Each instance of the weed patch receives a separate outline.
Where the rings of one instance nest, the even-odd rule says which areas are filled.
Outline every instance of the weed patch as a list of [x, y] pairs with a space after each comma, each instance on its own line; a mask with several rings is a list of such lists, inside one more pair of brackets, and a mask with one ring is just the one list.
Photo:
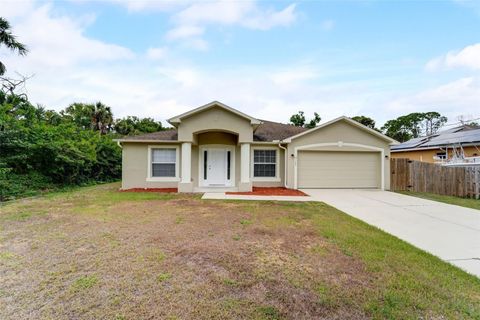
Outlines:
[[169, 273], [162, 273], [157, 276], [157, 281], [160, 282], [164, 282], [172, 278], [172, 275]]
[[98, 281], [97, 277], [95, 275], [91, 275], [89, 276], [84, 276], [79, 278], [75, 280], [71, 287], [71, 289], [75, 292], [76, 292], [88, 289], [93, 287]]

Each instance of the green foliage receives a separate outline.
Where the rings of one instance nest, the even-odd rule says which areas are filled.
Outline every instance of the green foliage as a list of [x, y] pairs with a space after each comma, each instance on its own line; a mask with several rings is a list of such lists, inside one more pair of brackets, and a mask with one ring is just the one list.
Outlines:
[[447, 117], [441, 115], [437, 112], [431, 112], [421, 113], [415, 112], [387, 121], [381, 129], [386, 135], [398, 141], [403, 142], [422, 136], [434, 134], [447, 122]]
[[[2, 45], [11, 50], [16, 52], [21, 55], [25, 55], [28, 51], [25, 45], [17, 41], [15, 36], [11, 32], [11, 27], [8, 21], [0, 16], [0, 48]], [[6, 73], [6, 68], [4, 64], [0, 61], [0, 76]]]
[[121, 135], [133, 135], [141, 133], [149, 133], [164, 130], [162, 126], [161, 122], [157, 122], [151, 118], [139, 118], [135, 116], [129, 116], [125, 118], [119, 119], [115, 123], [114, 128], [115, 132]]
[[361, 115], [359, 116], [355, 116], [351, 118], [351, 119], [360, 123], [367, 127], [371, 128], [372, 129], [377, 130], [375, 127], [375, 120], [372, 119], [372, 118], [365, 116]]
[[105, 134], [111, 131], [113, 124], [113, 115], [110, 107], [106, 106], [100, 102], [97, 102], [93, 104], [73, 103], [62, 112], [62, 115], [67, 119], [69, 119], [75, 123], [82, 129], [89, 129], [97, 131], [100, 131], [101, 134]]
[[[0, 92], [0, 201], [23, 196], [33, 195], [41, 191], [59, 188], [63, 186], [115, 180], [121, 176], [121, 150], [113, 140], [114, 134], [108, 133], [111, 114], [108, 108], [99, 103], [92, 105], [75, 104], [60, 113], [38, 106], [34, 106], [24, 97], [7, 94]], [[87, 125], [82, 114], [86, 110], [93, 110], [93, 116], [89, 120], [92, 125]]]
[[306, 119], [305, 118], [304, 113], [303, 111], [299, 111], [298, 113], [291, 116], [290, 119], [290, 123], [298, 127], [303, 127], [305, 124]]
[[303, 111], [299, 111], [298, 113], [291, 116], [290, 119], [290, 123], [294, 125], [295, 126], [309, 128], [307, 129], [314, 128], [321, 120], [321, 118], [318, 113], [314, 112], [314, 118], [307, 122]]

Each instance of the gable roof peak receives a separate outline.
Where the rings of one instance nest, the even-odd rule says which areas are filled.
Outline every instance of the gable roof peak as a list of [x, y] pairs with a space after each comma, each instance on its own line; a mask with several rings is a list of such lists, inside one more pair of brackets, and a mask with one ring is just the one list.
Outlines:
[[209, 103], [196, 108], [176, 116], [171, 118], [167, 120], [172, 125], [176, 126], [180, 123], [182, 119], [211, 108], [215, 107], [219, 107], [232, 113], [237, 115], [250, 121], [252, 125], [258, 125], [262, 123], [261, 121], [242, 112], [223, 103], [215, 100]]
[[354, 120], [349, 117], [343, 115], [327, 122], [321, 124], [311, 129], [309, 129], [298, 134], [290, 137], [284, 140], [284, 142], [290, 142], [298, 137], [308, 134], [317, 130], [331, 125], [340, 121], [344, 121], [359, 128], [372, 134], [388, 142], [393, 145], [394, 144], [398, 144], [399, 142], [387, 136], [382, 133], [368, 127]]

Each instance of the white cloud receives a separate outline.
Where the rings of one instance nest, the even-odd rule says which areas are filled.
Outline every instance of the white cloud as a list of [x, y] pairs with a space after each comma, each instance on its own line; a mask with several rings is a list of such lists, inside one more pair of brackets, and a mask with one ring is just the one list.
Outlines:
[[169, 40], [173, 40], [194, 37], [202, 35], [204, 32], [204, 28], [202, 27], [186, 25], [182, 25], [168, 31], [165, 37]]
[[392, 100], [388, 105], [388, 111], [398, 115], [405, 114], [410, 112], [433, 111], [437, 111], [447, 116], [451, 120], [455, 120], [460, 114], [472, 114], [476, 116], [480, 116], [480, 112], [478, 108], [480, 104], [480, 77], [476, 76], [471, 76], [458, 79], [433, 88], [423, 90], [412, 95], [405, 96]]
[[164, 47], [159, 47], [157, 48], [149, 48], [146, 53], [147, 57], [148, 58], [152, 60], [160, 60], [166, 57], [167, 53], [167, 49]]
[[22, 58], [22, 71], [29, 69], [41, 70], [41, 68], [58, 68], [80, 63], [132, 59], [135, 55], [128, 49], [114, 44], [110, 44], [84, 36], [84, 31], [88, 24], [92, 22], [92, 15], [84, 16], [74, 19], [64, 16], [53, 16], [52, 12], [52, 6], [47, 4], [28, 11], [21, 17], [14, 18], [14, 32], [18, 36], [18, 40], [27, 45], [29, 51], [28, 55]]
[[451, 51], [443, 56], [435, 58], [429, 61], [426, 65], [426, 70], [433, 71], [445, 68], [455, 68], [460, 67], [472, 69], [476, 70], [480, 70], [480, 43], [470, 45], [458, 51]]
[[279, 26], [287, 26], [293, 23], [296, 19], [295, 9], [296, 5], [292, 4], [279, 11], [271, 9], [265, 9], [261, 8], [253, 1], [217, 1], [215, 2], [201, 2], [195, 3], [189, 6], [175, 15], [173, 19], [179, 25], [199, 25], [208, 24], [231, 25], [238, 25], [253, 29], [267, 30]]
[[132, 0], [109, 0], [112, 2], [123, 6], [127, 8], [130, 12], [153, 11], [151, 10], [160, 11], [170, 11], [186, 5], [192, 2], [192, 0]]
[[[239, 26], [250, 29], [257, 30], [267, 30], [281, 26], [288, 26], [295, 22], [297, 16], [295, 10], [297, 5], [293, 4], [289, 5], [281, 10], [276, 10], [269, 8], [262, 8], [257, 5], [255, 1], [224, 1], [204, 2], [195, 2], [173, 15], [172, 20], [175, 25], [172, 29], [167, 32], [166, 37], [169, 40], [183, 40], [192, 47], [199, 49], [205, 49], [207, 45], [206, 41], [201, 37], [205, 32], [207, 26], [215, 25], [226, 26]], [[193, 42], [191, 38], [194, 38]]]
[[27, 0], [23, 1], [13, 0], [2, 0], [1, 5], [1, 16], [9, 20], [11, 20], [19, 16], [23, 16], [26, 12], [30, 12], [33, 8], [33, 1], [29, 1]]
[[297, 17], [295, 12], [296, 4], [291, 4], [280, 11], [268, 10], [267, 11], [255, 10], [256, 13], [251, 16], [246, 18], [242, 25], [253, 29], [268, 30], [274, 27], [283, 26], [288, 26], [295, 22]]
[[207, 23], [212, 23], [216, 24], [229, 25], [237, 23], [256, 7], [254, 3], [250, 1], [216, 1], [214, 2], [199, 2], [192, 4], [175, 15], [173, 19], [178, 25], [195, 25]]

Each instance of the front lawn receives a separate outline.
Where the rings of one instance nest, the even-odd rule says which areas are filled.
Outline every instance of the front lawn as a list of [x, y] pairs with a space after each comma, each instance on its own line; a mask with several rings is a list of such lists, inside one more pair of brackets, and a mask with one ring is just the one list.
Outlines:
[[449, 204], [461, 206], [474, 209], [480, 210], [480, 200], [468, 198], [463, 198], [451, 196], [441, 195], [429, 193], [414, 192], [404, 191], [400, 191], [398, 192], [407, 195], [435, 201], [437, 201]]
[[25, 199], [0, 207], [0, 319], [365, 319], [480, 319], [480, 280], [438, 259], [341, 212], [323, 203], [254, 202], [203, 200], [195, 195], [117, 192], [118, 184], [108, 184], [49, 195], [38, 199]]

